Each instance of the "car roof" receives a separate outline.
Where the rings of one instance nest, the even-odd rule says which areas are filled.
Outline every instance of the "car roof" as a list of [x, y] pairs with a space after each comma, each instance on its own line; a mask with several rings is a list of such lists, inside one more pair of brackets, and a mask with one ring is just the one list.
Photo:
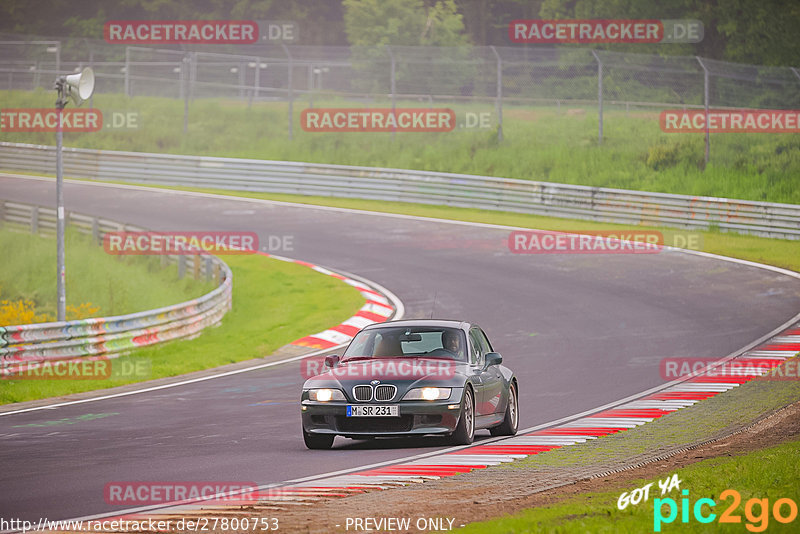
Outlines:
[[372, 324], [364, 328], [364, 330], [386, 327], [441, 327], [458, 328], [464, 330], [469, 330], [469, 328], [477, 325], [465, 321], [438, 319], [402, 319], [404, 320], [390, 321]]

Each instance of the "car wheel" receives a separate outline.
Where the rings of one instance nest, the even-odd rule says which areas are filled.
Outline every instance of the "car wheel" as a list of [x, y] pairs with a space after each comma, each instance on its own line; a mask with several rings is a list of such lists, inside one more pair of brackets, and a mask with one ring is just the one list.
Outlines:
[[509, 398], [503, 422], [499, 425], [490, 429], [491, 436], [507, 436], [517, 434], [519, 417], [518, 408], [518, 398], [516, 385], [512, 383], [509, 390]]
[[474, 405], [473, 392], [468, 386], [465, 390], [462, 405], [459, 421], [451, 437], [451, 443], [458, 445], [467, 445], [472, 443], [474, 439]]
[[305, 444], [308, 449], [331, 449], [335, 436], [332, 434], [309, 434], [303, 428], [303, 436]]

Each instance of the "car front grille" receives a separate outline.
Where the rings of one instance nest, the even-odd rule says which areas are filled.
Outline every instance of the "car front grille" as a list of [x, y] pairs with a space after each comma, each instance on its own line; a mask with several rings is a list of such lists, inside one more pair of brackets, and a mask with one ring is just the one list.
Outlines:
[[375, 389], [374, 397], [376, 401], [389, 401], [393, 399], [395, 395], [397, 390], [396, 386], [392, 385], [378, 385]]
[[372, 400], [372, 386], [368, 385], [358, 385], [353, 388], [353, 392], [354, 398], [358, 401], [368, 401]]
[[398, 417], [356, 417], [358, 418], [338, 416], [336, 417], [337, 429], [340, 432], [357, 432], [361, 433], [380, 432], [407, 432], [412, 429], [414, 417], [413, 415], [405, 415]]

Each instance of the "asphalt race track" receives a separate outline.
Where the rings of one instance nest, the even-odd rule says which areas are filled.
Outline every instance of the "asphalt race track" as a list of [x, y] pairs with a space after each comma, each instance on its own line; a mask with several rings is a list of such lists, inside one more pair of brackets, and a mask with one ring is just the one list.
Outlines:
[[[315, 208], [185, 195], [166, 191], [65, 183], [66, 209], [159, 230], [255, 231], [264, 245], [270, 236], [293, 236], [293, 250], [274, 252], [363, 276], [387, 287], [405, 303], [407, 318], [429, 317], [436, 294], [434, 317], [467, 319], [479, 323], [520, 379], [521, 429], [567, 416], [660, 385], [659, 362], [664, 357], [722, 357], [744, 346], [791, 318], [800, 308], [800, 280], [763, 269], [686, 253], [574, 255], [513, 255], [506, 246], [509, 230]], [[301, 438], [298, 400], [302, 376], [296, 363], [149, 393], [0, 417], [0, 516], [31, 520], [68, 518], [118, 510], [104, 502], [103, 487], [112, 481], [245, 481], [266, 484], [399, 458], [441, 448], [442, 442], [354, 442], [338, 437], [334, 451], [307, 451]], [[55, 204], [55, 181], [0, 177], [0, 199], [50, 206]]]

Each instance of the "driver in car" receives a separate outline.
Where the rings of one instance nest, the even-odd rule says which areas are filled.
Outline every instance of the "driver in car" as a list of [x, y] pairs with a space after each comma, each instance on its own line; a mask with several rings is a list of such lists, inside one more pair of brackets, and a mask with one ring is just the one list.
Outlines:
[[450, 330], [445, 330], [442, 334], [442, 340], [443, 348], [459, 359], [463, 359], [463, 354], [461, 346], [461, 337], [456, 331]]

